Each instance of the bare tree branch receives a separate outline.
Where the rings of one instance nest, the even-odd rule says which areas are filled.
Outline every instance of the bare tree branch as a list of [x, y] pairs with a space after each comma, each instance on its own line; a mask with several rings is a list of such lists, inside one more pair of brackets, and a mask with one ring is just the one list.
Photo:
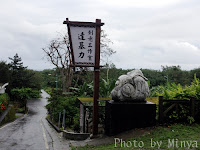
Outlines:
[[[60, 72], [62, 78], [63, 92], [69, 91], [69, 86], [70, 88], [73, 72], [73, 71], [70, 67], [71, 62], [71, 58], [69, 46], [69, 41], [67, 37], [63, 37], [52, 40], [47, 48], [43, 48], [43, 50], [46, 54], [48, 59]], [[66, 48], [67, 46], [67, 50]]]
[[[42, 49], [46, 55], [48, 60], [59, 70], [62, 78], [63, 92], [69, 91], [69, 86], [70, 88], [72, 80], [73, 76], [73, 69], [69, 68], [72, 63], [72, 58], [70, 45], [69, 41], [68, 34], [62, 35], [60, 32], [60, 36], [56, 39], [52, 40], [49, 45], [45, 48]], [[101, 31], [101, 55], [105, 56], [109, 56], [108, 57], [116, 52], [108, 46], [113, 43], [112, 42], [111, 40], [107, 38], [107, 33], [106, 35], [104, 31]], [[87, 70], [87, 68], [81, 68], [80, 70], [84, 69]]]

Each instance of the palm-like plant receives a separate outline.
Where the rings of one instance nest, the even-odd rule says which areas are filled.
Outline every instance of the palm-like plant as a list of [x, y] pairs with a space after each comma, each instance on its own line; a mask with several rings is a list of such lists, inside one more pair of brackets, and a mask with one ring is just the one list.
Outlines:
[[100, 96], [103, 97], [110, 97], [111, 91], [114, 89], [115, 85], [115, 81], [114, 80], [110, 80], [108, 76], [109, 74], [109, 68], [107, 71], [107, 75], [106, 80], [102, 78], [102, 82], [100, 84]]

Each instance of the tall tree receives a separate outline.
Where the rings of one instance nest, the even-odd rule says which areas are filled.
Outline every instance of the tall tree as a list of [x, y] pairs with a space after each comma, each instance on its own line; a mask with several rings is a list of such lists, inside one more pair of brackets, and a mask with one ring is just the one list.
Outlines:
[[20, 88], [24, 87], [24, 81], [25, 69], [28, 67], [24, 67], [23, 64], [21, 57], [19, 57], [17, 53], [16, 53], [14, 57], [12, 58], [9, 57], [9, 58], [11, 61], [9, 64], [9, 65], [11, 72], [11, 88], [18, 88], [16, 87]]
[[11, 75], [10, 84], [11, 88], [23, 88], [21, 87], [28, 88], [41, 89], [41, 77], [38, 72], [31, 70], [27, 69], [27, 67], [24, 67], [23, 64], [21, 57], [17, 56], [19, 55], [17, 54], [12, 58], [8, 58], [12, 61], [9, 64], [10, 72], [11, 70]]
[[39, 90], [41, 89], [42, 81], [42, 75], [37, 71], [32, 70], [28, 69], [25, 69], [24, 80], [24, 85], [22, 86], [27, 87]]
[[[56, 77], [56, 70], [52, 69], [46, 69], [42, 71], [41, 70], [42, 82], [42, 86], [43, 88], [50, 87], [54, 87], [55, 89], [56, 85], [55, 81], [56, 81], [58, 76], [60, 75], [58, 73]], [[60, 85], [60, 81], [58, 79], [58, 86], [61, 87]]]
[[167, 80], [166, 80], [164, 76], [166, 76], [160, 71], [149, 69], [141, 69], [141, 70], [143, 73], [145, 77], [147, 77], [150, 82], [150, 85], [151, 87], [161, 85], [165, 85]]
[[191, 78], [190, 76], [191, 80], [194, 79], [194, 74], [196, 74], [196, 77], [199, 78], [200, 78], [200, 68], [194, 68], [196, 69], [192, 69], [190, 72], [190, 74]]
[[178, 65], [179, 66], [161, 66], [162, 68], [162, 73], [166, 76], [167, 76], [169, 82], [175, 82], [176, 84], [180, 83], [182, 85], [190, 84], [189, 73], [188, 71], [184, 71], [180, 69], [182, 68]]
[[0, 64], [0, 83], [4, 84], [5, 83], [9, 82], [10, 78], [10, 73], [8, 64], [5, 63], [7, 62], [1, 61]]

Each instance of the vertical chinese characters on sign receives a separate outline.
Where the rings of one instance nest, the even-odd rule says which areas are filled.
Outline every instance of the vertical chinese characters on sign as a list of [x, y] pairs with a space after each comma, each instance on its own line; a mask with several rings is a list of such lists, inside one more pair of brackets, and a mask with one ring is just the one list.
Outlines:
[[72, 45], [73, 48], [75, 65], [94, 66], [95, 62], [95, 46], [96, 28], [93, 26], [70, 26], [71, 35]]

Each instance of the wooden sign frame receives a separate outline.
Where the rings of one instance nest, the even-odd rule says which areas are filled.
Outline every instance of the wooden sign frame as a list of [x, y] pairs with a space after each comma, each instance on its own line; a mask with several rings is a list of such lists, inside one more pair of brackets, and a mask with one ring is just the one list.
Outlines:
[[[71, 67], [94, 67], [99, 66], [100, 56], [100, 44], [99, 37], [100, 39], [101, 26], [105, 25], [104, 24], [103, 22], [102, 24], [100, 19], [96, 19], [96, 22], [83, 22], [73, 21], [69, 21], [68, 17], [67, 19], [66, 17], [66, 21], [63, 22], [63, 24], [67, 24], [69, 39], [71, 51], [72, 57], [72, 63]], [[95, 27], [96, 29], [96, 35], [95, 39], [96, 37], [95, 48], [95, 65], [79, 65], [75, 64], [74, 50], [72, 42], [72, 38], [70, 26], [87, 27]]]
[[[70, 66], [73, 67], [94, 67], [94, 86], [93, 103], [93, 128], [92, 133], [93, 131], [93, 136], [96, 136], [98, 133], [98, 120], [99, 122], [98, 115], [98, 108], [99, 90], [99, 83], [100, 65], [100, 46], [101, 30], [101, 26], [105, 25], [104, 24], [103, 22], [102, 24], [100, 19], [96, 19], [96, 22], [85, 22], [69, 21], [68, 17], [67, 19], [66, 17], [66, 21], [63, 22], [63, 24], [67, 24], [68, 31], [70, 44], [72, 55], [72, 61], [73, 65]], [[72, 43], [71, 33], [70, 29], [70, 25], [74, 26], [91, 27], [95, 27], [96, 29], [96, 35], [95, 52], [95, 61], [94, 65], [77, 65], [75, 64], [74, 53]]]

